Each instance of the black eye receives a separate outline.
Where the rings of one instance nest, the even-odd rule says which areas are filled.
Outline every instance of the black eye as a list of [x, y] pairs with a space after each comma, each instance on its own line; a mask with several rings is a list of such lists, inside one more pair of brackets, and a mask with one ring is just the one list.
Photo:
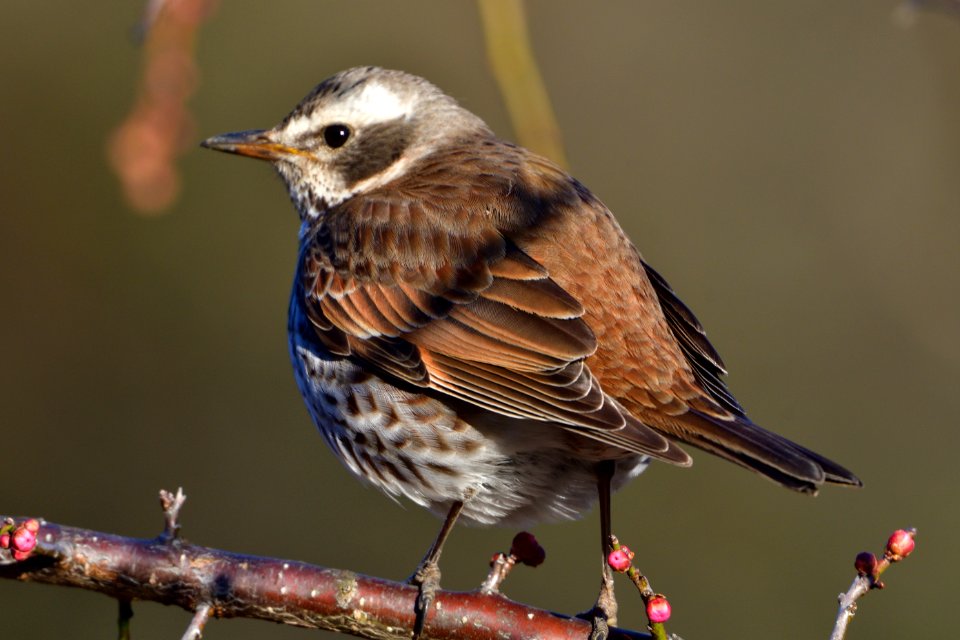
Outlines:
[[335, 124], [324, 127], [323, 131], [323, 136], [327, 145], [332, 148], [338, 148], [347, 142], [351, 132], [347, 126], [342, 124]]

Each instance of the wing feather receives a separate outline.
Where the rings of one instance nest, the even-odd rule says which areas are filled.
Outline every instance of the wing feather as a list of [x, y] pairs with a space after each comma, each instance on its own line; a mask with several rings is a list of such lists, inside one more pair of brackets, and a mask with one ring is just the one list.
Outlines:
[[[394, 202], [384, 205], [367, 203], [352, 209], [346, 208], [320, 222], [332, 228], [316, 231], [302, 254], [305, 306], [321, 341], [401, 381], [436, 391], [507, 417], [556, 423], [626, 450], [657, 455], [672, 450], [665, 437], [636, 420], [604, 392], [584, 360], [596, 351], [596, 338], [583, 319], [584, 306], [551, 278], [549, 271], [489, 225], [476, 229], [477, 216], [447, 216], [453, 227], [436, 218], [424, 227], [427, 218], [438, 213], [425, 204]], [[388, 223], [395, 227], [389, 234], [377, 226]], [[417, 229], [412, 228], [411, 217], [417, 217]]]
[[[606, 208], [590, 192], [551, 163], [510, 145], [484, 138], [480, 152], [467, 140], [428, 159], [384, 189], [350, 199], [324, 212], [303, 237], [298, 292], [317, 339], [334, 354], [354, 359], [396, 381], [508, 418], [539, 421], [612, 447], [612, 456], [634, 451], [686, 467], [692, 460], [669, 436], [720, 455], [794, 489], [813, 491], [824, 482], [858, 484], [856, 477], [840, 466], [751, 423], [724, 383], [725, 367], [696, 317], [655, 270], [644, 263]], [[600, 347], [592, 329], [604, 332]]]

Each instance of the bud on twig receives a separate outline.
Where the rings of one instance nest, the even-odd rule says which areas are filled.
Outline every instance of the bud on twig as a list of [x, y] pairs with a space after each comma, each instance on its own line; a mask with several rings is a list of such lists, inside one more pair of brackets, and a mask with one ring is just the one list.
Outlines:
[[885, 553], [885, 557], [892, 562], [897, 562], [907, 557], [915, 549], [915, 542], [914, 537], [917, 532], [913, 529], [899, 529], [892, 534], [887, 542]]
[[858, 554], [856, 557], [854, 565], [859, 575], [875, 578], [877, 574], [878, 560], [875, 554], [865, 551]]
[[614, 570], [621, 573], [626, 572], [630, 569], [632, 561], [635, 554], [625, 545], [620, 545], [619, 549], [615, 549], [608, 554], [607, 561], [609, 566]]
[[37, 540], [37, 533], [41, 526], [36, 519], [30, 518], [17, 525], [12, 518], [7, 518], [0, 529], [0, 549], [11, 549], [14, 560], [19, 561], [27, 559], [36, 548]]
[[857, 601], [869, 591], [886, 588], [884, 583], [879, 578], [892, 564], [905, 558], [914, 550], [916, 529], [897, 529], [888, 539], [881, 559], [872, 553], [864, 551], [857, 555], [854, 564], [858, 574], [847, 591], [839, 595], [839, 606], [830, 640], [843, 640], [849, 624], [857, 609]]
[[648, 600], [646, 606], [647, 615], [651, 623], [663, 623], [670, 619], [671, 613], [671, 606], [666, 597], [661, 594], [658, 594]]
[[544, 562], [546, 553], [533, 534], [526, 532], [520, 532], [514, 537], [510, 551], [510, 555], [514, 556], [517, 562], [533, 567], [538, 566]]

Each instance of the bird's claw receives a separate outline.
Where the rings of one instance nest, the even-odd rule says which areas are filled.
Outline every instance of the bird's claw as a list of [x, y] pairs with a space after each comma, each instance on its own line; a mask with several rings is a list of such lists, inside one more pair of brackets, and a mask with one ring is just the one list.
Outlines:
[[589, 640], [607, 640], [610, 632], [610, 628], [616, 626], [616, 619], [610, 619], [607, 613], [602, 610], [600, 606], [595, 606], [591, 609], [577, 614], [576, 617], [591, 622], [591, 631], [589, 636]]
[[440, 583], [441, 573], [437, 563], [426, 561], [418, 567], [414, 574], [408, 579], [408, 583], [418, 587], [418, 594], [414, 606], [415, 618], [413, 640], [419, 640], [425, 625], [427, 614], [433, 602]]
[[606, 618], [597, 611], [591, 620], [591, 632], [588, 640], [608, 640], [610, 625]]
[[606, 640], [610, 632], [610, 628], [616, 626], [618, 606], [615, 596], [612, 576], [604, 572], [597, 601], [593, 608], [576, 616], [591, 621], [591, 632], [588, 640]]

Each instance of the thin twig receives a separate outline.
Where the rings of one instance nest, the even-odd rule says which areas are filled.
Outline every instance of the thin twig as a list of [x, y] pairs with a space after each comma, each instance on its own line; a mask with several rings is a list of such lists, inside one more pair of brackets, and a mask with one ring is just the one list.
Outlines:
[[510, 554], [498, 553], [493, 559], [491, 563], [491, 568], [486, 578], [480, 587], [480, 593], [491, 594], [499, 593], [500, 586], [509, 574], [516, 564], [516, 557]]
[[141, 18], [135, 26], [133, 34], [137, 44], [143, 44], [149, 32], [155, 23], [157, 18], [167, 1], [168, 0], [147, 0], [143, 10]]
[[186, 496], [183, 492], [182, 487], [179, 487], [175, 495], [171, 492], [161, 489], [159, 495], [161, 506], [164, 512], [165, 525], [161, 538], [165, 541], [169, 542], [178, 538], [180, 529], [179, 518], [179, 512], [186, 500]]
[[541, 154], [564, 167], [568, 165], [563, 147], [560, 131], [546, 88], [535, 59], [529, 37], [526, 18], [521, 0], [477, 0], [483, 25], [488, 59], [506, 105], [516, 135], [520, 144]]
[[850, 587], [846, 592], [839, 595], [839, 607], [833, 630], [830, 636], [830, 640], [842, 640], [845, 636], [848, 625], [856, 613], [857, 605], [857, 600], [873, 588], [871, 579], [866, 576], [857, 576], [852, 582]]
[[156, 215], [169, 208], [176, 200], [181, 190], [181, 177], [177, 162], [178, 158], [192, 148], [195, 124], [187, 103], [199, 85], [200, 77], [195, 54], [200, 27], [213, 14], [218, 0], [147, 0], [142, 20], [134, 29], [134, 37], [141, 45], [142, 69], [137, 92], [129, 113], [110, 135], [107, 144], [110, 163], [120, 182], [125, 200], [134, 211], [143, 215]]
[[190, 624], [183, 635], [181, 640], [200, 640], [202, 637], [202, 632], [207, 622], [211, 616], [212, 609], [211, 605], [204, 603], [198, 607], [192, 619]]
[[[661, 596], [653, 590], [649, 580], [639, 569], [631, 564], [626, 573], [640, 594], [647, 612], [651, 599]], [[652, 635], [655, 640], [667, 640], [667, 636], [664, 624], [661, 622], [653, 622], [651, 619], [648, 626]], [[610, 545], [613, 550], [617, 550], [621, 548], [621, 544], [615, 535], [610, 535]]]
[[[857, 566], [858, 574], [847, 591], [838, 595], [839, 605], [833, 629], [830, 636], [830, 640], [843, 640], [849, 624], [856, 613], [858, 600], [872, 590], [877, 589], [882, 589], [886, 586], [879, 578], [892, 564], [905, 558], [913, 550], [913, 538], [916, 534], [916, 529], [910, 528], [899, 530], [894, 533], [888, 541], [886, 548], [881, 559], [877, 560], [873, 555], [865, 552], [858, 555], [856, 564], [859, 565], [862, 556], [870, 561], [863, 566]], [[893, 544], [897, 535], [901, 544], [906, 540], [909, 545], [905, 551]]]
[[130, 599], [120, 598], [118, 601], [118, 640], [131, 640], [131, 620], [133, 616], [133, 611]]
[[522, 530], [514, 536], [509, 553], [496, 553], [490, 563], [491, 569], [480, 588], [480, 592], [486, 594], [497, 594], [503, 582], [518, 563], [531, 567], [538, 567], [546, 560], [546, 551], [533, 534]]

